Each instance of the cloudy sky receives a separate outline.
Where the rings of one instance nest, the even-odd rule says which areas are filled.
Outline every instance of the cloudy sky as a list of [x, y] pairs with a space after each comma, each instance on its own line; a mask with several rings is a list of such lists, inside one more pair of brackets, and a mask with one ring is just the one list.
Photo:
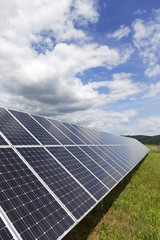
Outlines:
[[6, 107], [45, 116], [51, 116], [57, 119], [99, 129], [118, 134], [144, 134], [153, 135], [160, 134], [160, 0], [154, 0], [98, 0], [9, 0], [0, 0], [0, 105]]

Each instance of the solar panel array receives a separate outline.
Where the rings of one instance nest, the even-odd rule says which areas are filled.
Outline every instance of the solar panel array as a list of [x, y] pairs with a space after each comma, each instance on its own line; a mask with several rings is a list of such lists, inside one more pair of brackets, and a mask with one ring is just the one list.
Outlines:
[[1, 206], [0, 208], [1, 218], [0, 222], [2, 239], [8, 240], [15, 239], [26, 240], [30, 239], [43, 240], [52, 240], [61, 239], [94, 207], [142, 160], [149, 151], [149, 149], [135, 139], [118, 136], [104, 132], [82, 127], [48, 118], [42, 117], [7, 109], [0, 108], [0, 149], [1, 171], [0, 179], [1, 181]]

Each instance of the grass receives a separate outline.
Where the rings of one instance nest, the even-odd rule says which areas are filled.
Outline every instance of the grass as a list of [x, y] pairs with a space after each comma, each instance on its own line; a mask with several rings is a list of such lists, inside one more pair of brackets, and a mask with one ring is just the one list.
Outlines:
[[99, 203], [70, 233], [69, 232], [63, 240], [135, 240], [160, 240], [160, 146], [148, 146], [151, 150], [147, 157], [139, 164], [124, 178], [123, 185], [120, 183], [103, 199], [104, 207], [102, 211], [101, 206]]

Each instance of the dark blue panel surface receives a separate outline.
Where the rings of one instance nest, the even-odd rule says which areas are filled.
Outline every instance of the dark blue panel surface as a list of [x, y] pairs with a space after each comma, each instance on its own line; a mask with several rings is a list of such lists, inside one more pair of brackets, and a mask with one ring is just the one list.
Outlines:
[[92, 149], [87, 146], [82, 147], [84, 146], [80, 147], [83, 151], [84, 151], [93, 159], [108, 173], [117, 181], [119, 181], [122, 177], [122, 175], [111, 166], [113, 165], [111, 165], [104, 160], [97, 154]]
[[95, 202], [85, 190], [72, 178], [70, 174], [66, 172], [64, 168], [58, 163], [56, 161], [45, 149], [41, 148], [18, 148], [19, 151], [22, 155], [33, 168], [45, 182], [56, 195], [70, 211], [77, 219], [83, 216], [83, 214], [87, 211], [93, 206]]
[[66, 145], [74, 145], [74, 143], [69, 139], [60, 131], [52, 124], [46, 119], [45, 118], [33, 115], [34, 118], [47, 130], [52, 134], [50, 135], [53, 135], [61, 144]]
[[67, 148], [74, 156], [78, 158], [78, 160], [84, 164], [93, 174], [105, 184], [108, 188], [112, 188], [115, 185], [116, 181], [108, 174], [97, 164], [78, 147], [67, 147]]
[[63, 125], [63, 124], [56, 120], [50, 119], [51, 122], [60, 130], [69, 138], [77, 145], [83, 145], [84, 143], [75, 135]]
[[78, 126], [74, 124], [70, 124], [78, 131], [85, 137], [89, 140], [91, 144], [99, 144], [99, 142], [98, 142], [93, 138], [92, 137], [92, 136], [85, 131], [83, 127]]
[[73, 176], [92, 194], [97, 200], [101, 199], [108, 191], [106, 187], [93, 176], [84, 166], [63, 147], [53, 147], [47, 149], [66, 167], [68, 171], [70, 171]]
[[100, 149], [99, 147], [93, 146], [90, 148], [92, 149], [98, 154], [108, 163], [122, 175], [125, 175], [126, 173], [126, 171], [122, 168], [120, 164], [121, 164], [121, 161], [119, 165], [117, 162], [118, 162], [118, 161], [116, 157], [108, 151], [106, 150], [105, 152]]
[[124, 158], [123, 153], [119, 155], [118, 156], [113, 147], [114, 146], [104, 146], [106, 147], [100, 146], [99, 148], [105, 153], [108, 155], [113, 156], [113, 157], [119, 165], [120, 166], [127, 172], [129, 171], [130, 167], [127, 162], [126, 158]]
[[1, 240], [14, 240], [13, 237], [8, 229], [0, 217], [0, 234]]
[[65, 126], [79, 138], [86, 144], [92, 144], [92, 142], [91, 142], [84, 136], [76, 129], [70, 124], [68, 123], [62, 122]]
[[28, 168], [12, 149], [8, 148], [1, 148], [0, 151], [1, 169], [1, 173], [0, 177], [2, 190], [1, 193], [1, 205], [3, 209], [6, 213], [8, 217], [21, 236], [23, 240], [36, 239], [50, 240], [54, 240], [61, 236], [74, 222], [70, 217], [59, 204], [51, 195], [36, 177], [32, 173]]
[[43, 144], [50, 145], [48, 144], [55, 145], [59, 145], [59, 143], [45, 130], [30, 116], [28, 114], [15, 111], [11, 110], [9, 111], [26, 127], [39, 141]]
[[5, 141], [1, 135], [0, 136], [0, 145], [8, 145], [6, 141]]
[[0, 130], [7, 138], [13, 145], [39, 145], [39, 143], [23, 128], [6, 110], [5, 109], [1, 108], [0, 108]]

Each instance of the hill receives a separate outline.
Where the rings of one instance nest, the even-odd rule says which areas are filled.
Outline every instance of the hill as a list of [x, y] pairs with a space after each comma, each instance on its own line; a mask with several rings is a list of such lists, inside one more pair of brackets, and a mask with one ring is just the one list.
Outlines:
[[160, 135], [151, 136], [139, 135], [135, 135], [131, 136], [127, 136], [125, 137], [129, 137], [137, 139], [139, 141], [144, 144], [156, 145], [160, 145]]

